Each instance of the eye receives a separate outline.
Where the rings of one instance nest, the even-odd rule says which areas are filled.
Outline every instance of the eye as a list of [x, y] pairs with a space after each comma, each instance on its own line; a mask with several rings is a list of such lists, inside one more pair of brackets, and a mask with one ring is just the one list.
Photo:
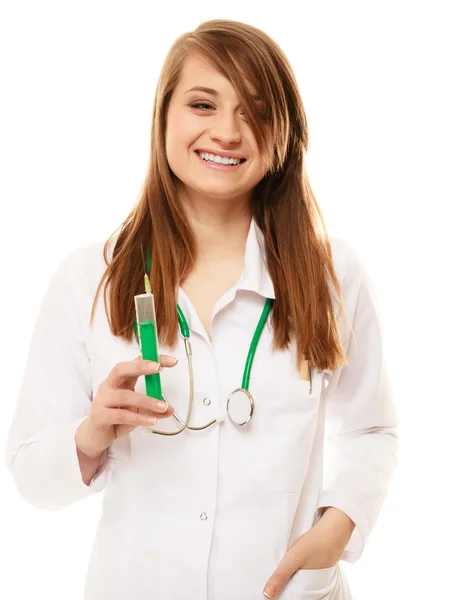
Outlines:
[[271, 116], [271, 114], [267, 106], [265, 105], [258, 105], [257, 108], [257, 112], [258, 118], [262, 121], [269, 121]]
[[[211, 105], [205, 102], [195, 102], [189, 105], [189, 106], [196, 109], [203, 110], [213, 109], [215, 108]], [[247, 114], [243, 111], [240, 112], [241, 116]]]
[[[193, 108], [197, 108], [200, 110], [207, 110], [213, 108], [212, 105], [209, 104], [204, 102], [196, 102], [189, 105]], [[205, 107], [207, 108], [204, 108]]]

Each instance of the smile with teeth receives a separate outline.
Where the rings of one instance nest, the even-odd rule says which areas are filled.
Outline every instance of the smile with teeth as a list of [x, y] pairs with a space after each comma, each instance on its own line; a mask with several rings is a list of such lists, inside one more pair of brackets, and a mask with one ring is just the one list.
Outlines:
[[196, 152], [204, 161], [210, 162], [227, 165], [235, 165], [239, 164], [246, 159], [241, 158], [241, 159], [230, 158], [203, 152]]

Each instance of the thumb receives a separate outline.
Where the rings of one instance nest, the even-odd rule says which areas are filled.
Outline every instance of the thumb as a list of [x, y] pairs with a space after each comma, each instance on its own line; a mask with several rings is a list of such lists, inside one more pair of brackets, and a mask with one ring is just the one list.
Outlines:
[[268, 581], [264, 589], [264, 596], [268, 598], [275, 598], [282, 590], [291, 577], [299, 568], [299, 559], [295, 552], [293, 552], [291, 548], [286, 554]]
[[292, 574], [292, 572], [288, 575], [285, 571], [276, 570], [270, 578], [265, 587], [263, 593], [266, 598], [275, 598], [282, 590], [285, 586]]

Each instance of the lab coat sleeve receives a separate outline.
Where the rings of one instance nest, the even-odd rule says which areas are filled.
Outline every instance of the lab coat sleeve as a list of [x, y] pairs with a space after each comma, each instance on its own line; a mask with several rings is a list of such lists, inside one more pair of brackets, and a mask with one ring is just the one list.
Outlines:
[[315, 522], [320, 518], [324, 507], [335, 507], [343, 511], [352, 519], [356, 526], [342, 556], [342, 560], [353, 563], [360, 557], [378, 516], [397, 465], [397, 450], [398, 444], [397, 427], [398, 421], [384, 356], [383, 335], [374, 287], [365, 267], [352, 247], [348, 246], [346, 276], [343, 285], [346, 310], [353, 329], [344, 345], [347, 350], [348, 365], [334, 371], [325, 390], [325, 465], [324, 492], [319, 501]]
[[39, 508], [55, 510], [68, 505], [102, 490], [107, 484], [115, 461], [113, 447], [109, 448], [104, 455], [100, 465], [89, 486], [83, 482], [78, 462], [75, 439], [76, 430], [90, 411], [92, 395], [90, 364], [86, 349], [90, 311], [92, 303], [85, 277], [85, 247], [70, 253], [62, 262], [51, 279], [43, 299], [33, 331], [23, 378], [6, 446], [6, 464], [14, 479], [18, 490], [26, 501]]

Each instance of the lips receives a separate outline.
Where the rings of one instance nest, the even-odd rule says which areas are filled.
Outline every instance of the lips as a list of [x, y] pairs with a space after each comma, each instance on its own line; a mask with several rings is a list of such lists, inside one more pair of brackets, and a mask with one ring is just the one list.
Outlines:
[[198, 151], [194, 151], [202, 165], [206, 168], [211, 169], [216, 171], [231, 172], [240, 169], [245, 161], [245, 158], [243, 161], [236, 164], [224, 164], [221, 162], [216, 162], [203, 159], [200, 155]]
[[246, 158], [243, 157], [232, 153], [221, 152], [217, 151], [213, 151], [205, 149], [196, 149], [195, 151], [200, 157], [200, 153], [209, 154], [222, 157], [227, 158], [239, 159], [240, 163], [238, 164], [240, 164], [246, 161]]

